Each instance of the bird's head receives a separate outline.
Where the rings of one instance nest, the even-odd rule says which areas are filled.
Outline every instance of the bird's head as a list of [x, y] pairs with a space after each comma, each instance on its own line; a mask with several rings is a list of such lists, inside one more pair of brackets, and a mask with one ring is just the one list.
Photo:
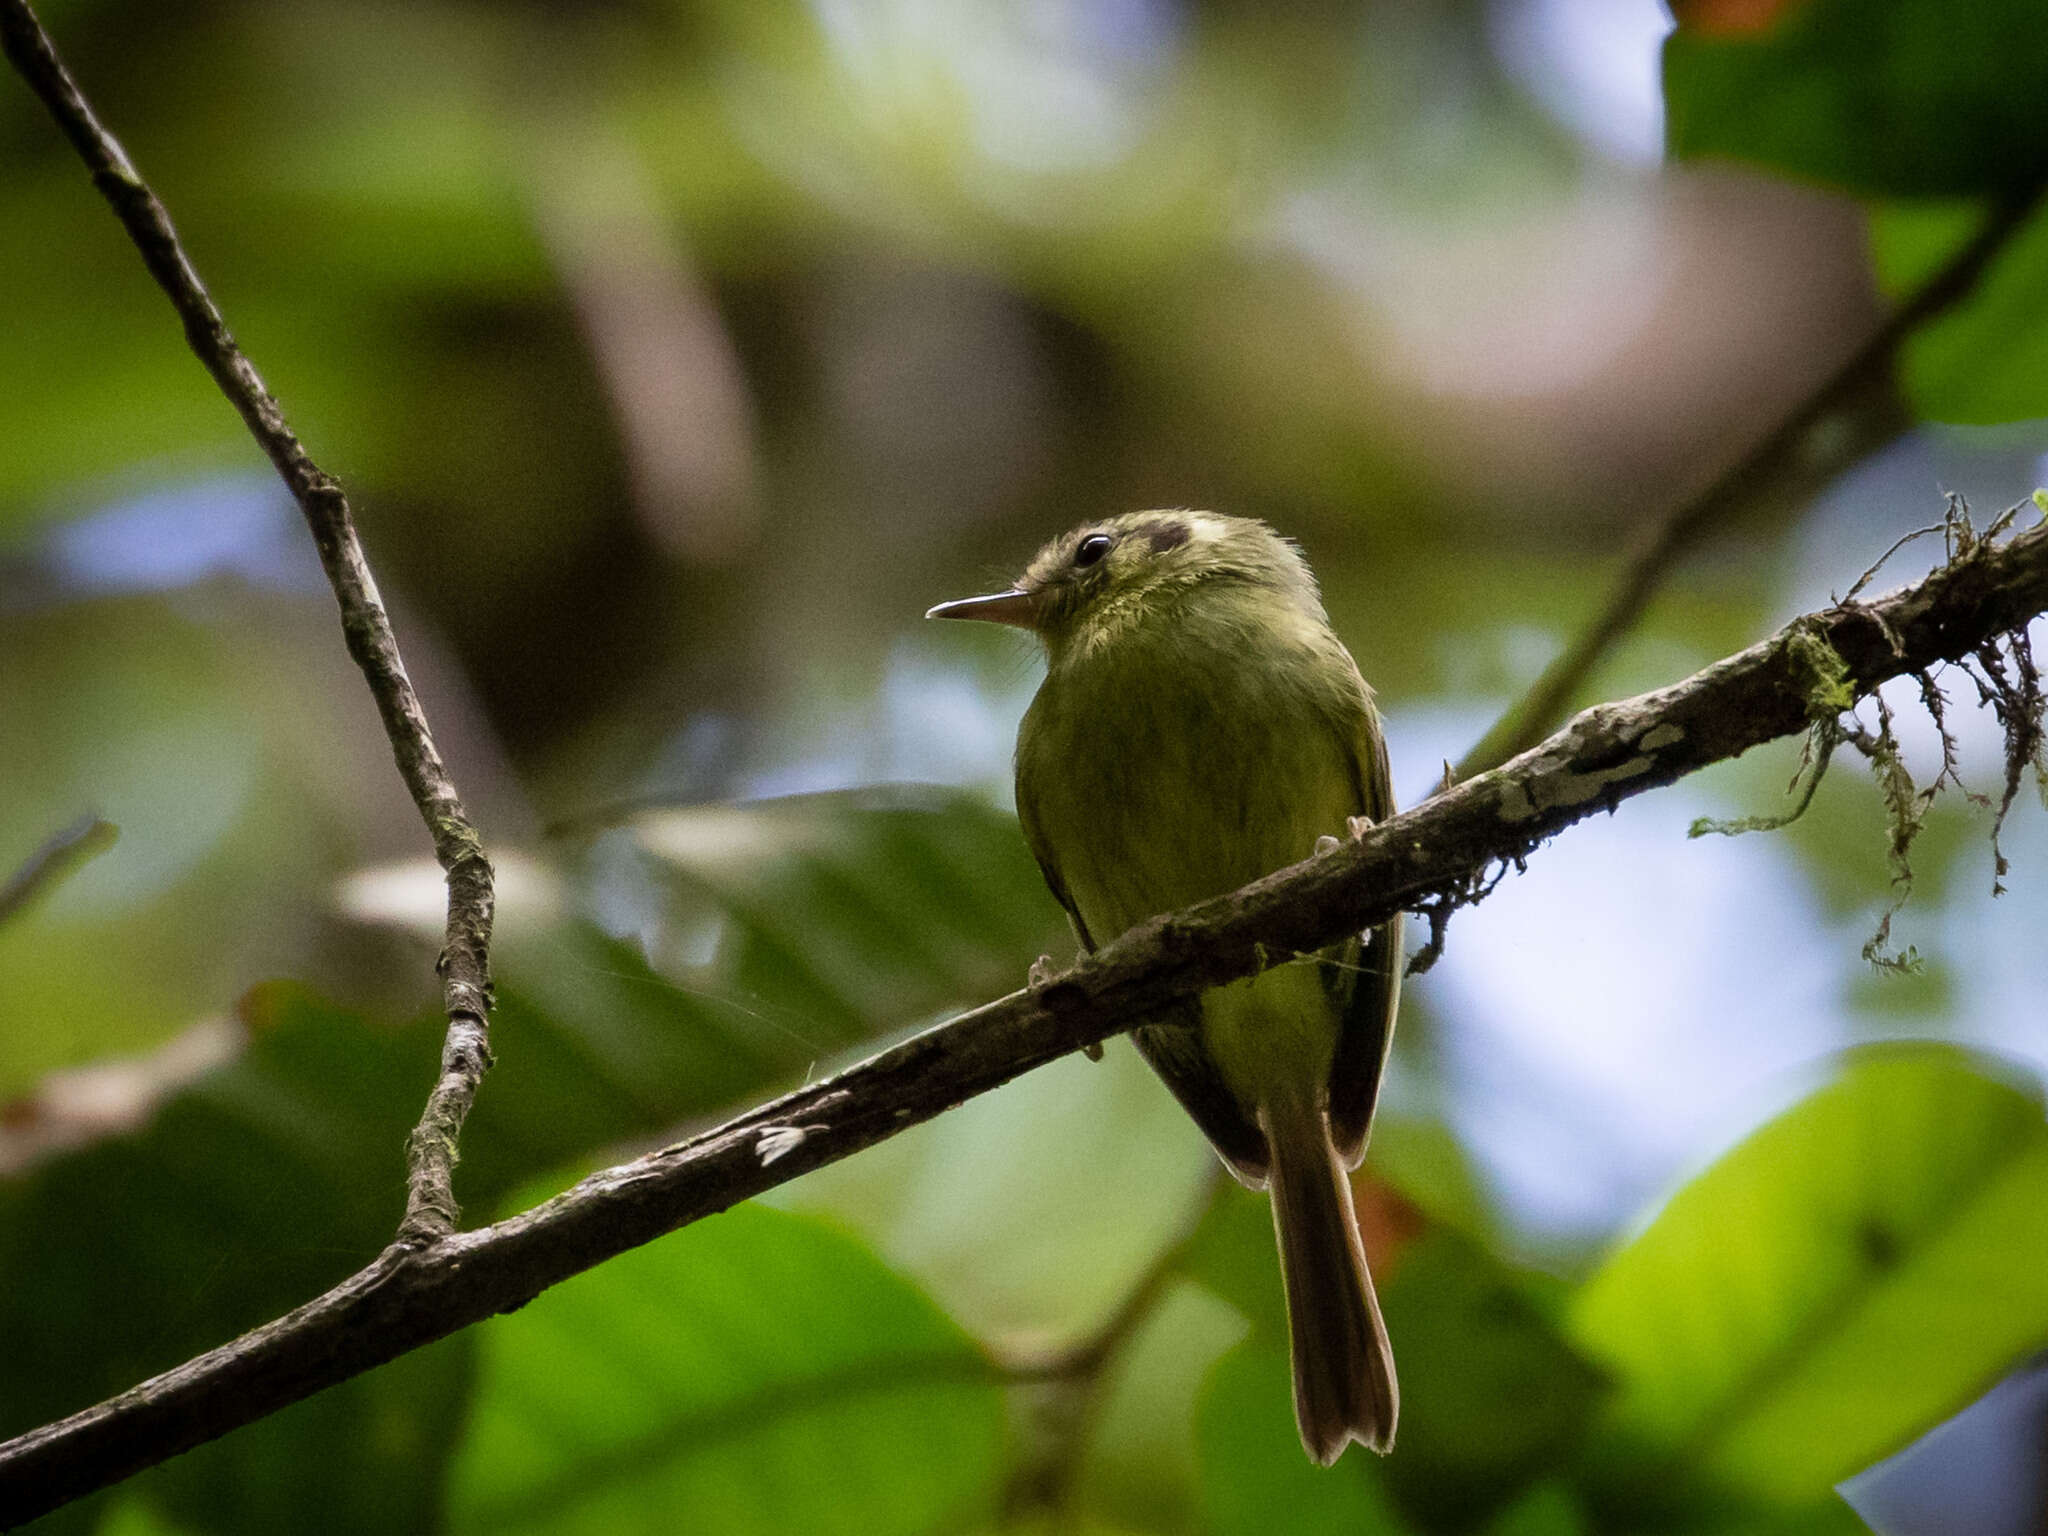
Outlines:
[[1232, 592], [1284, 600], [1322, 616], [1313, 578], [1295, 546], [1258, 520], [1187, 510], [1153, 510], [1088, 523], [1052, 541], [1037, 554], [1014, 585], [1004, 591], [938, 604], [926, 617], [976, 619], [1013, 625], [1038, 634], [1056, 659], [1083, 635], [1094, 641], [1109, 640], [1147, 622], [1168, 622], [1181, 605]]

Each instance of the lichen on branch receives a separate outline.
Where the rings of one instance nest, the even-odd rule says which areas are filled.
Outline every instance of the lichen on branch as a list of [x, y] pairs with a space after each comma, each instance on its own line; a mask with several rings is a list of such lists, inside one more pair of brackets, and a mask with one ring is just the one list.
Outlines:
[[[1977, 807], [1992, 807], [1992, 799], [1965, 786], [1958, 772], [1959, 748], [1949, 722], [1949, 701], [1940, 679], [1952, 669], [1970, 680], [2003, 732], [2003, 784], [1989, 833], [1994, 868], [1993, 895], [2002, 894], [2009, 865], [1999, 841], [2007, 816], [2030, 770], [2048, 804], [2048, 706], [2029, 638], [2031, 616], [1979, 638], [1964, 654], [1909, 671], [1939, 742], [1940, 767], [1925, 787], [1916, 784], [1901, 751], [1893, 708], [1876, 686], [1859, 687], [1819, 623], [1800, 619], [1783, 632], [1787, 661], [1801, 682], [1811, 723], [1788, 792], [1798, 797], [1786, 812], [1728, 819], [1700, 818], [1688, 829], [1691, 837], [1778, 830], [1798, 820], [1810, 807], [1837, 748], [1846, 744], [1865, 758], [1884, 807], [1892, 896], [1861, 953], [1882, 972], [1903, 973], [1918, 969], [1921, 959], [1913, 945], [1898, 951], [1891, 943], [1892, 923], [1910, 898], [1915, 880], [1910, 853], [1938, 796], [1951, 787]], [[1889, 557], [1913, 539], [1935, 532], [1944, 536], [1946, 554], [1938, 572], [1958, 573], [1990, 556], [2028, 503], [2010, 508], [1979, 533], [1961, 496], [1951, 494], [1943, 521], [1904, 536], [1860, 578], [1836, 610], [1848, 608]], [[2031, 503], [2048, 516], [2048, 491], [2037, 491]], [[1875, 721], [1867, 725], [1857, 713], [1867, 700]], [[1886, 631], [1894, 652], [1904, 655], [1903, 641]]]

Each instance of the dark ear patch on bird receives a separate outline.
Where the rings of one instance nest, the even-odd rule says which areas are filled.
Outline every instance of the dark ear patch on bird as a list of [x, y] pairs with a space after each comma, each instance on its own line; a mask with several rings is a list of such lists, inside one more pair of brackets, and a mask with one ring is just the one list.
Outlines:
[[1188, 542], [1192, 535], [1192, 530], [1188, 524], [1175, 518], [1149, 524], [1147, 530], [1147, 540], [1153, 552], [1163, 554]]

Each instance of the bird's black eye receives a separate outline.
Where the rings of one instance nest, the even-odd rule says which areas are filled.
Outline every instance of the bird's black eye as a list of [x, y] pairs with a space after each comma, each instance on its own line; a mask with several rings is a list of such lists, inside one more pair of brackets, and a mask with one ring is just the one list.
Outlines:
[[1099, 562], [1112, 547], [1113, 539], [1105, 534], [1094, 534], [1083, 539], [1076, 548], [1072, 561], [1076, 568], [1087, 568]]

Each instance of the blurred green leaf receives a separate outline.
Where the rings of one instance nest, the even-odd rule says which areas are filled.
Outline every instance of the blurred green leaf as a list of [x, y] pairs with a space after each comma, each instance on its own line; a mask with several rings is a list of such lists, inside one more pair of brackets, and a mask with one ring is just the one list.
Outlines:
[[[2010, 242], [1970, 298], [1955, 311], [1918, 331], [1905, 348], [1900, 377], [1914, 409], [1928, 419], [1961, 424], [1993, 424], [2048, 417], [2048, 211], [2037, 212]], [[1872, 221], [1873, 254], [1882, 287], [1893, 294], [1907, 291], [1939, 267], [1982, 221], [1982, 211], [1973, 205], [1888, 203], [1875, 210]]]
[[[1363, 1168], [1368, 1177], [1385, 1183], [1434, 1223], [1445, 1225], [1469, 1236], [1484, 1239], [1495, 1234], [1495, 1219], [1477, 1174], [1455, 1132], [1441, 1120], [1381, 1111], [1374, 1120], [1369, 1158]], [[1402, 1025], [1411, 1023], [1420, 1006], [1404, 998]]]
[[1674, 158], [1737, 158], [1867, 195], [1968, 196], [2025, 185], [2048, 168], [2048, 149], [2037, 124], [2041, 82], [2048, 77], [2048, 35], [2031, 0], [1986, 0], [1960, 7], [1937, 0], [1901, 0], [1875, 7], [1852, 0], [1809, 0], [1781, 7], [1773, 23], [1756, 29], [1680, 27], [1664, 44], [1667, 144]]
[[847, 1235], [790, 1214], [746, 1205], [579, 1276], [484, 1330], [480, 1382], [451, 1490], [451, 1528], [458, 1531], [716, 1531], [722, 1534], [919, 1532], [992, 1501], [1002, 1444], [1001, 1384], [985, 1354], [928, 1300]]
[[[1074, 946], [1010, 815], [971, 795], [912, 786], [653, 813], [633, 823], [634, 840], [667, 879], [666, 923], [682, 934], [717, 933], [710, 960], [669, 970], [682, 987], [719, 997], [723, 1031], [752, 1026], [749, 1048], [780, 1052], [792, 1076], [885, 1029], [1017, 988], [1037, 952], [1069, 956]], [[1125, 1044], [1115, 1044], [1102, 1064], [1071, 1057], [845, 1162], [814, 1173], [777, 1199], [833, 1212], [984, 1336], [1037, 1348], [1072, 1340], [1097, 1325], [1159, 1248], [1173, 1240], [1202, 1182], [1207, 1154], [1186, 1117]]]
[[[243, 1058], [176, 1091], [145, 1129], [51, 1161], [0, 1188], [0, 1434], [16, 1432], [87, 1405], [290, 1309], [365, 1262], [386, 1242], [402, 1204], [402, 1141], [437, 1054], [438, 1028], [380, 1032], [287, 986], [266, 988], [244, 1007], [258, 1035]], [[129, 1489], [184, 1527], [212, 1531], [419, 1529], [431, 1524], [468, 1368], [468, 1345], [459, 1339], [410, 1356], [144, 1474]]]
[[1457, 1528], [1475, 1525], [1508, 1503], [1545, 1469], [1567, 1463], [1603, 1394], [1605, 1381], [1523, 1293], [1513, 1272], [1466, 1237], [1438, 1228], [1406, 1246], [1381, 1295], [1400, 1373], [1402, 1400], [1397, 1451], [1382, 1468], [1384, 1485], [1412, 1520]]
[[1336, 1530], [1361, 1536], [1397, 1536], [1411, 1529], [1397, 1513], [1381, 1482], [1379, 1459], [1354, 1446], [1330, 1469], [1319, 1468], [1307, 1458], [1295, 1427], [1286, 1344], [1255, 1336], [1225, 1355], [1211, 1373], [1198, 1411], [1197, 1434], [1204, 1530], [1214, 1536], [1320, 1536]]
[[1790, 1508], [1825, 1498], [1833, 1485], [1954, 1412], [2048, 1334], [2048, 1132], [2037, 1091], [2003, 1081], [1989, 1063], [1956, 1050], [1916, 1047], [1874, 1049], [1849, 1057], [1838, 1079], [1757, 1133], [1676, 1195], [1648, 1229], [1610, 1259], [1585, 1285], [1571, 1314], [1575, 1337], [1619, 1378], [1601, 1449], [1604, 1476], [1629, 1500], [1717, 1488]]
[[149, 1497], [177, 1529], [215, 1533], [345, 1533], [432, 1530], [440, 1525], [447, 1468], [461, 1433], [476, 1353], [473, 1335], [461, 1334], [412, 1353], [165, 1464], [145, 1479]]
[[663, 1131], [686, 1117], [711, 1114], [801, 1074], [821, 1053], [802, 1031], [728, 995], [713, 982], [694, 984], [654, 970], [637, 946], [569, 921], [513, 938], [496, 953], [499, 1003], [492, 1022], [499, 1057], [464, 1133], [458, 1192], [466, 1200], [496, 1200], [538, 1172], [586, 1157], [600, 1147]]
[[[24, 126], [24, 139], [45, 152], [41, 164], [17, 169], [8, 184], [10, 216], [0, 228], [0, 280], [21, 297], [0, 333], [0, 367], [10, 377], [36, 379], [37, 388], [9, 392], [9, 453], [0, 456], [0, 531], [63, 510], [56, 498], [70, 487], [152, 461], [197, 471], [252, 463], [255, 453], [229, 407], [185, 346], [165, 301], [51, 125], [40, 118]], [[10, 76], [9, 96], [33, 103]]]
[[662, 1132], [688, 1117], [714, 1114], [822, 1069], [886, 1032], [1018, 985], [1056, 913], [1009, 817], [968, 794], [876, 792], [669, 811], [637, 822], [633, 831], [669, 887], [646, 914], [646, 943], [610, 937], [579, 921], [503, 925], [497, 950], [499, 1059], [465, 1131], [459, 1195], [491, 1202], [541, 1170], [574, 1162], [600, 1147]]
[[1066, 957], [1073, 943], [1011, 816], [968, 794], [915, 785], [664, 811], [640, 817], [631, 828], [640, 847], [670, 876], [680, 905], [672, 919], [688, 927], [694, 914], [726, 924], [713, 974], [736, 996], [768, 1012], [805, 1020], [821, 1050], [1022, 985], [1032, 957], [1049, 948]]
[[0, 1099], [25, 1091], [44, 1072], [104, 1055], [153, 1047], [238, 991], [248, 950], [279, 945], [290, 909], [291, 868], [329, 829], [319, 795], [302, 791], [289, 811], [275, 791], [281, 777], [261, 705], [268, 659], [243, 672], [236, 664], [234, 640], [152, 599], [122, 599], [0, 615], [0, 720], [34, 722], [33, 729], [0, 729], [0, 863], [10, 868], [58, 827], [90, 811], [122, 826], [121, 840], [0, 929]]
[[267, 988], [244, 1008], [258, 1035], [241, 1059], [174, 1092], [144, 1129], [48, 1161], [0, 1185], [0, 1359], [0, 1432], [11, 1433], [82, 1407], [291, 1308], [365, 1262], [388, 1239], [403, 1204], [402, 1143], [437, 1056], [437, 1030], [378, 1031], [296, 989]]
[[1484, 1536], [1582, 1536], [1588, 1529], [1584, 1515], [1569, 1485], [1559, 1482], [1546, 1482], [1535, 1486], [1513, 1503], [1504, 1508], [1483, 1528]]
[[1287, 1338], [1285, 1303], [1268, 1198], [1233, 1184], [1222, 1187], [1189, 1244], [1183, 1268], [1194, 1279], [1239, 1310], [1269, 1345], [1276, 1340], [1283, 1349]]

